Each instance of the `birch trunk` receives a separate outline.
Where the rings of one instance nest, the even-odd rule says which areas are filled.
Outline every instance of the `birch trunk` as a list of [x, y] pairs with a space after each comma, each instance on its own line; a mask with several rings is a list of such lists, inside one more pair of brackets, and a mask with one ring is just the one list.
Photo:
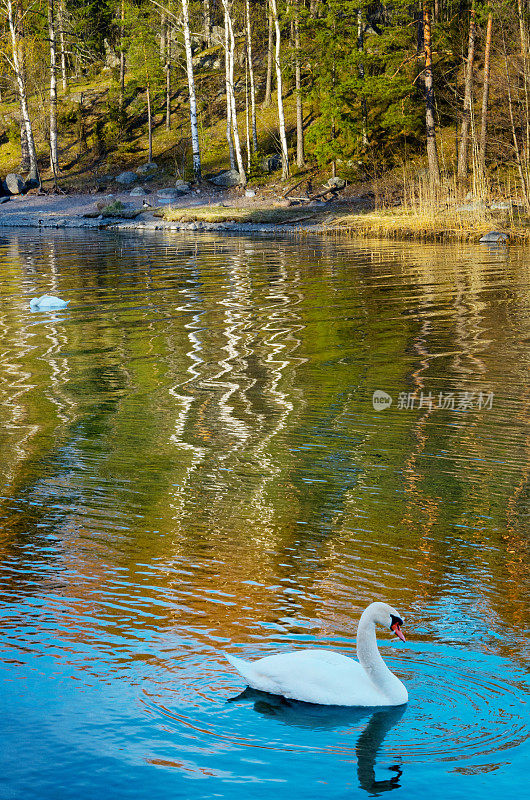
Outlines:
[[249, 110], [248, 71], [248, 52], [247, 50], [245, 64], [245, 108], [246, 130], [247, 165], [247, 170], [250, 171], [251, 165], [250, 159], [251, 155], [250, 132]]
[[192, 140], [193, 168], [195, 180], [201, 181], [201, 162], [198, 129], [197, 112], [192, 58], [191, 41], [189, 23], [189, 17], [188, 0], [181, 0], [182, 6], [182, 17], [183, 31], [186, 59], [187, 74], [189, 91], [191, 136]]
[[480, 167], [485, 175], [486, 150], [487, 144], [487, 124], [489, 95], [490, 73], [490, 60], [492, 36], [493, 15], [490, 11], [488, 17], [485, 47], [483, 88], [482, 103], [482, 112], [479, 151]]
[[59, 0], [58, 13], [59, 31], [60, 53], [61, 74], [63, 91], [65, 94], [67, 91], [67, 75], [66, 56], [64, 34], [64, 0]]
[[528, 63], [528, 50], [527, 33], [525, 27], [524, 11], [522, 0], [517, 0], [518, 19], [519, 23], [521, 54], [523, 66], [523, 75], [524, 93], [526, 140], [523, 150], [524, 154], [525, 170], [527, 177], [527, 184], [530, 177], [528, 172], [530, 161], [530, 115]]
[[120, 93], [119, 98], [120, 106], [123, 110], [124, 102], [125, 72], [125, 50], [124, 37], [125, 11], [124, 0], [121, 0], [120, 19]]
[[13, 12], [12, 0], [7, 0], [8, 25], [9, 25], [12, 46], [13, 64], [19, 95], [19, 99], [22, 119], [26, 135], [27, 144], [30, 167], [27, 180], [36, 183], [39, 187], [41, 184], [31, 121], [28, 106], [24, 72], [23, 57], [20, 51], [18, 37]]
[[166, 14], [163, 10], [161, 13], [160, 30], [160, 63], [165, 65], [166, 61], [167, 35], [167, 18]]
[[503, 44], [504, 60], [506, 80], [508, 100], [508, 105], [515, 156], [521, 184], [521, 188], [526, 208], [530, 209], [530, 202], [529, 189], [524, 168], [517, 136], [516, 125], [514, 115], [509, 72], [508, 55], [503, 31]]
[[272, 77], [273, 55], [273, 27], [272, 14], [270, 8], [270, 3], [269, 1], [268, 14], [268, 37], [267, 60], [266, 84], [265, 97], [263, 103], [263, 108], [267, 108], [271, 105], [272, 89]]
[[294, 30], [295, 62], [295, 80], [296, 102], [296, 118], [297, 140], [297, 156], [296, 163], [299, 168], [303, 167], [305, 162], [304, 151], [303, 109], [302, 105], [301, 84], [300, 49], [299, 14], [299, 0], [296, 0], [295, 5]]
[[168, 132], [171, 128], [171, 27], [168, 32], [165, 70], [166, 72], [166, 114], [165, 127]]
[[422, 12], [423, 16], [423, 33], [425, 66], [424, 77], [426, 112], [426, 144], [430, 181], [432, 185], [437, 186], [440, 184], [440, 174], [436, 138], [436, 131], [434, 111], [434, 97], [431, 42], [431, 20], [429, 3], [424, 0]]
[[284, 112], [283, 103], [281, 65], [280, 59], [281, 37], [276, 0], [270, 0], [275, 30], [275, 60], [277, 84], [277, 93], [278, 113], [279, 129], [282, 153], [282, 179], [285, 180], [289, 175], [289, 165]]
[[150, 80], [148, 65], [147, 54], [144, 41], [143, 47], [144, 61], [144, 65], [146, 81], [146, 95], [147, 107], [148, 129], [148, 162], [152, 163], [152, 124], [151, 103]]
[[473, 72], [476, 28], [475, 27], [475, 9], [473, 4], [470, 13], [468, 49], [468, 54], [465, 75], [463, 115], [461, 127], [460, 143], [458, 157], [457, 174], [459, 178], [463, 179], [467, 176], [468, 170], [469, 135], [471, 126], [472, 98]]
[[252, 133], [252, 148], [254, 153], [257, 153], [258, 149], [256, 114], [255, 91], [254, 71], [252, 57], [252, 40], [251, 33], [250, 10], [250, 0], [246, 0], [246, 23], [247, 45], [247, 55], [249, 72], [250, 90], [251, 121]]
[[28, 147], [26, 130], [23, 121], [21, 121], [20, 129], [21, 149], [21, 172], [28, 172], [30, 168], [30, 164], [29, 151]]
[[211, 47], [212, 41], [212, 28], [211, 21], [210, 0], [203, 0], [203, 33], [208, 47]]
[[237, 167], [240, 177], [240, 182], [243, 186], [246, 185], [246, 177], [242, 157], [237, 117], [234, 88], [234, 64], [235, 40], [228, 2], [228, 0], [222, 0], [229, 39], [228, 40], [228, 64], [229, 68], [228, 89], [232, 127], [232, 131]]
[[[362, 134], [362, 144], [365, 149], [368, 145], [367, 124], [367, 106], [366, 97], [362, 96], [361, 101]], [[358, 9], [357, 26], [357, 50], [362, 53], [364, 49], [364, 25], [362, 13], [362, 9]], [[364, 68], [364, 64], [361, 60], [358, 70], [361, 81], [364, 82], [365, 71]]]
[[54, 181], [55, 187], [57, 190], [58, 156], [57, 125], [57, 84], [56, 41], [54, 0], [48, 0], [48, 28], [50, 52], [50, 98], [49, 121], [50, 166], [51, 170], [54, 176]]
[[233, 143], [232, 136], [232, 119], [231, 110], [230, 87], [230, 67], [229, 44], [229, 35], [227, 14], [224, 14], [224, 39], [225, 61], [225, 82], [226, 104], [226, 135], [229, 151], [230, 168], [234, 171], [236, 166]]

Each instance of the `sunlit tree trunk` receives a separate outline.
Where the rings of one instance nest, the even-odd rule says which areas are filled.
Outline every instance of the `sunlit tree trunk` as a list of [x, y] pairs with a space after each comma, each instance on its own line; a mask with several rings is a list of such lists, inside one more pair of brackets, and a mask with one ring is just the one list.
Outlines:
[[[361, 101], [362, 133], [362, 144], [365, 149], [368, 145], [367, 120], [367, 105], [366, 98], [363, 94]], [[359, 52], [363, 52], [364, 48], [364, 24], [363, 20], [362, 9], [359, 7], [357, 14], [357, 48]], [[365, 71], [363, 62], [361, 60], [358, 70], [361, 81], [364, 82]]]
[[224, 39], [225, 61], [225, 83], [226, 105], [226, 135], [229, 151], [230, 169], [235, 170], [236, 165], [235, 158], [232, 135], [232, 122], [230, 88], [230, 65], [229, 42], [229, 38], [228, 19], [226, 13], [224, 16]]
[[160, 20], [160, 63], [165, 65], [166, 61], [167, 39], [167, 17], [166, 13], [162, 10]]
[[211, 19], [210, 0], [203, 0], [203, 33], [208, 47], [210, 47], [212, 43], [212, 28]]
[[490, 11], [488, 17], [486, 35], [484, 62], [483, 93], [482, 98], [482, 109], [479, 153], [480, 165], [483, 173], [485, 173], [486, 150], [487, 144], [487, 124], [489, 97], [490, 73], [490, 60], [492, 36], [493, 19], [493, 15]]
[[29, 169], [28, 180], [34, 182], [40, 186], [40, 177], [38, 169], [36, 150], [35, 146], [31, 121], [28, 108], [24, 69], [23, 57], [20, 46], [13, 10], [12, 0], [6, 0], [8, 21], [10, 32], [12, 48], [12, 61], [18, 90], [22, 121], [25, 128], [30, 168]]
[[269, 1], [268, 10], [268, 36], [267, 59], [266, 87], [265, 91], [265, 95], [263, 103], [263, 107], [265, 108], [269, 107], [271, 103], [272, 93], [273, 56], [273, 25], [272, 14], [270, 8], [270, 3]]
[[468, 171], [468, 160], [469, 138], [471, 124], [472, 102], [473, 72], [476, 28], [475, 27], [475, 9], [473, 4], [470, 12], [469, 29], [468, 50], [465, 77], [463, 115], [462, 119], [459, 152], [458, 157], [457, 174], [459, 178], [465, 178]]
[[247, 164], [247, 170], [250, 170], [251, 166], [251, 160], [250, 162], [251, 154], [250, 131], [249, 108], [249, 94], [248, 63], [248, 52], [247, 50], [245, 61], [245, 109], [246, 131]]
[[529, 188], [527, 178], [523, 164], [523, 159], [519, 145], [517, 134], [517, 126], [513, 106], [509, 69], [509, 57], [506, 45], [504, 30], [502, 34], [503, 44], [503, 50], [505, 71], [509, 113], [510, 119], [512, 136], [517, 166], [521, 184], [521, 188], [527, 210], [530, 209], [530, 201]]
[[120, 13], [120, 66], [119, 64], [120, 72], [120, 94], [119, 96], [120, 108], [123, 108], [124, 104], [125, 71], [125, 51], [124, 36], [125, 14], [125, 9], [124, 0], [121, 0]]
[[68, 87], [67, 84], [67, 75], [66, 54], [64, 34], [64, 27], [65, 23], [64, 14], [64, 0], [59, 0], [58, 11], [59, 32], [60, 54], [61, 75], [62, 81], [63, 92], [66, 93]]
[[21, 149], [21, 166], [20, 168], [22, 172], [28, 172], [30, 169], [30, 161], [28, 144], [26, 130], [23, 121], [21, 121], [20, 129]]
[[166, 78], [166, 114], [165, 127], [168, 132], [171, 128], [171, 54], [171, 26], [168, 32], [168, 36], [166, 46], [166, 62], [165, 66]]
[[297, 141], [297, 156], [296, 163], [299, 168], [304, 167], [304, 141], [303, 118], [303, 112], [301, 88], [300, 42], [299, 19], [299, 0], [295, 0], [294, 35], [295, 57], [295, 80], [296, 102], [296, 119]]
[[48, 28], [50, 55], [50, 93], [49, 126], [50, 165], [54, 178], [55, 189], [57, 187], [58, 159], [57, 124], [57, 86], [56, 41], [54, 4], [54, 0], [48, 0]]
[[525, 120], [526, 138], [523, 150], [524, 154], [525, 170], [527, 178], [527, 186], [530, 179], [530, 175], [528, 174], [530, 163], [530, 115], [528, 53], [528, 38], [525, 26], [525, 20], [523, 4], [522, 0], [517, 0], [517, 8], [520, 36], [520, 44], [522, 63], [524, 94]]
[[432, 65], [431, 34], [431, 20], [429, 3], [424, 0], [422, 12], [423, 14], [423, 37], [425, 66], [424, 73], [425, 96], [426, 112], [426, 145], [430, 180], [432, 184], [436, 186], [440, 184], [440, 173], [437, 149], [434, 104], [433, 72]]
[[186, 59], [187, 74], [189, 91], [190, 113], [191, 136], [192, 140], [193, 166], [194, 176], [198, 182], [201, 178], [201, 162], [199, 141], [196, 98], [192, 58], [191, 41], [189, 23], [189, 17], [188, 0], [181, 0], [182, 6], [182, 17], [183, 31]]
[[246, 185], [246, 177], [242, 157], [237, 117], [234, 88], [234, 64], [235, 40], [232, 22], [228, 0], [222, 0], [228, 34], [228, 64], [229, 68], [228, 85], [233, 140], [237, 166], [240, 177], [240, 184]]
[[289, 164], [284, 112], [282, 90], [282, 81], [280, 56], [281, 44], [281, 35], [276, 0], [270, 0], [275, 30], [275, 59], [277, 86], [278, 117], [280, 138], [282, 153], [282, 179], [286, 179], [289, 175]]
[[147, 107], [148, 129], [148, 162], [152, 163], [152, 121], [150, 79], [146, 47], [145, 49], [145, 42], [143, 48], [145, 73], [146, 81], [146, 95]]
[[250, 9], [250, 1], [246, 0], [246, 24], [247, 46], [247, 56], [249, 73], [250, 91], [250, 95], [252, 138], [252, 144], [253, 152], [256, 153], [258, 149], [256, 115], [255, 88], [254, 71], [252, 57], [252, 41], [251, 32]]

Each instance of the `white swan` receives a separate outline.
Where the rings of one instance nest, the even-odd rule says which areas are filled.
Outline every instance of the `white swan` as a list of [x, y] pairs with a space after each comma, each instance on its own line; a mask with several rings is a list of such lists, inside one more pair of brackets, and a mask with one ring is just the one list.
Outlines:
[[54, 296], [45, 294], [38, 298], [32, 298], [30, 301], [30, 309], [33, 311], [41, 311], [58, 310], [66, 308], [70, 301], [66, 301]]
[[243, 677], [252, 688], [288, 698], [318, 704], [352, 706], [396, 706], [408, 702], [408, 692], [403, 683], [388, 669], [379, 652], [376, 639], [375, 624], [378, 623], [394, 632], [401, 640], [406, 641], [401, 629], [403, 621], [397, 611], [386, 603], [376, 602], [369, 605], [362, 614], [358, 625], [356, 649], [358, 662], [337, 652], [321, 649], [312, 649], [268, 656], [251, 663], [225, 653], [228, 660]]

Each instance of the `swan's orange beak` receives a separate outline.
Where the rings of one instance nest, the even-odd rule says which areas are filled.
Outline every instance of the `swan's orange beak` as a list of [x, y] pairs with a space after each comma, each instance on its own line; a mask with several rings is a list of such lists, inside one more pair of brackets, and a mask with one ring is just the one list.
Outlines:
[[404, 635], [398, 622], [396, 622], [391, 625], [391, 629], [398, 637], [401, 641], [406, 642], [405, 636]]

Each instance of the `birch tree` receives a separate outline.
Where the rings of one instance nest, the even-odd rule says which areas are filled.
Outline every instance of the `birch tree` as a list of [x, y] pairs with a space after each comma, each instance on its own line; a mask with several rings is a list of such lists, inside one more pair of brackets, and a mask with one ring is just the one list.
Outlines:
[[270, 4], [275, 30], [275, 61], [277, 85], [277, 94], [278, 114], [279, 130], [282, 154], [282, 179], [285, 180], [289, 175], [289, 164], [284, 112], [282, 90], [282, 80], [280, 54], [281, 48], [281, 35], [276, 0], [270, 0]]
[[431, 184], [438, 186], [440, 183], [440, 174], [436, 138], [436, 131], [434, 111], [434, 95], [431, 39], [431, 21], [430, 6], [427, 0], [423, 0], [422, 13], [423, 20], [424, 58], [425, 62], [424, 73], [425, 102], [426, 136], [426, 146], [428, 161], [429, 173]]
[[50, 165], [54, 178], [55, 187], [57, 190], [58, 158], [57, 121], [57, 76], [56, 41], [54, 0], [48, 0], [48, 27], [50, 58], [50, 86], [49, 133], [50, 155]]
[[125, 46], [124, 37], [125, 15], [125, 0], [121, 0], [120, 5], [120, 48], [119, 71], [120, 94], [119, 95], [120, 108], [123, 109], [124, 103], [125, 79]]
[[463, 114], [461, 127], [460, 144], [458, 155], [457, 174], [459, 178], [463, 179], [467, 176], [468, 170], [468, 160], [469, 138], [471, 126], [473, 73], [475, 45], [475, 8], [473, 2], [470, 12], [469, 27], [468, 50], [468, 57], [466, 63]]
[[224, 16], [224, 41], [225, 63], [225, 84], [226, 106], [226, 136], [228, 145], [229, 153], [230, 169], [235, 170], [236, 165], [235, 158], [232, 135], [232, 116], [230, 90], [230, 66], [229, 43], [229, 38], [228, 19], [226, 13]]
[[166, 81], [165, 85], [166, 105], [166, 112], [165, 127], [168, 132], [171, 128], [171, 70], [172, 66], [171, 61], [172, 54], [171, 41], [171, 24], [169, 24], [167, 41], [166, 44], [166, 54], [165, 71]]
[[[32, 125], [28, 107], [23, 54], [19, 39], [19, 35], [14, 15], [12, 0], [6, 0], [6, 8], [11, 40], [12, 58], [11, 64], [15, 75], [19, 96], [20, 110], [26, 136], [26, 142], [29, 159], [29, 173], [27, 177], [27, 181], [40, 186], [40, 178]], [[18, 6], [19, 16], [22, 16], [22, 8]]]
[[242, 157], [238, 125], [235, 99], [234, 84], [234, 66], [235, 40], [229, 4], [228, 0], [222, 0], [225, 18], [225, 30], [228, 34], [227, 52], [228, 54], [228, 73], [227, 90], [228, 94], [227, 101], [230, 105], [231, 123], [235, 154], [236, 158], [237, 168], [240, 178], [240, 184], [246, 185], [246, 177]]
[[479, 145], [479, 159], [481, 170], [485, 175], [486, 152], [487, 140], [487, 125], [489, 98], [490, 72], [490, 64], [493, 22], [493, 14], [489, 11], [487, 23], [484, 62], [483, 90], [482, 99], [481, 125]]
[[198, 128], [197, 111], [192, 56], [190, 31], [189, 24], [189, 13], [188, 0], [181, 0], [182, 8], [182, 22], [186, 59], [186, 64], [189, 94], [191, 135], [192, 141], [193, 168], [195, 180], [201, 181], [201, 161]]
[[246, 0], [245, 8], [246, 14], [247, 57], [248, 62], [250, 89], [251, 120], [252, 134], [252, 144], [253, 152], [257, 154], [258, 148], [256, 116], [255, 91], [255, 87], [254, 72], [252, 56], [252, 41], [251, 30], [250, 7], [250, 0]]
[[270, 0], [268, 1], [267, 8], [268, 32], [267, 61], [266, 85], [264, 101], [263, 102], [263, 108], [267, 108], [271, 105], [272, 89], [273, 46], [274, 38], [272, 14], [270, 8]]
[[58, 9], [59, 36], [60, 50], [60, 60], [62, 84], [63, 92], [66, 93], [68, 87], [67, 82], [67, 65], [66, 58], [65, 35], [65, 23], [64, 0], [59, 0]]
[[296, 103], [296, 119], [297, 141], [297, 166], [301, 169], [304, 165], [304, 142], [303, 113], [301, 87], [300, 42], [299, 17], [299, 0], [295, 0], [294, 33], [295, 59], [295, 81]]

